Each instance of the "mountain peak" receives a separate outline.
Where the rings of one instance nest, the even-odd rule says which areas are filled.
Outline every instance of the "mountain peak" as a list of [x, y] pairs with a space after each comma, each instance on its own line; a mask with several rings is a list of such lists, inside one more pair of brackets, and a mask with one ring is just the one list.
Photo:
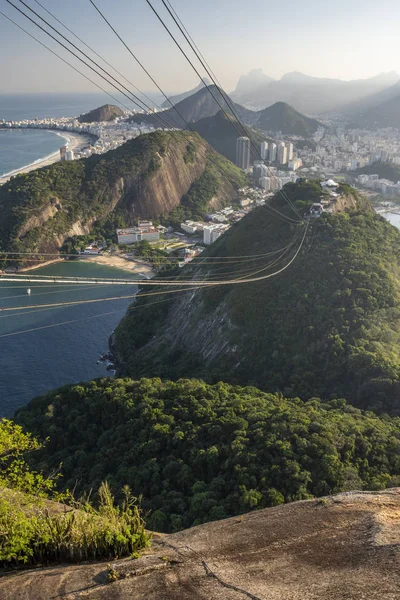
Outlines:
[[176, 104], [199, 91], [205, 87], [211, 85], [211, 81], [206, 77], [202, 77], [197, 86], [194, 88], [185, 92], [170, 96], [169, 100], [165, 100], [161, 106], [164, 108], [169, 108], [171, 104]]
[[90, 112], [80, 116], [78, 120], [81, 123], [104, 122], [113, 120], [117, 117], [121, 117], [124, 116], [124, 112], [118, 107], [114, 105], [107, 104], [90, 111]]
[[235, 93], [245, 94], [251, 91], [255, 88], [261, 88], [276, 80], [263, 72], [261, 68], [250, 70], [246, 75], [241, 75], [236, 86]]

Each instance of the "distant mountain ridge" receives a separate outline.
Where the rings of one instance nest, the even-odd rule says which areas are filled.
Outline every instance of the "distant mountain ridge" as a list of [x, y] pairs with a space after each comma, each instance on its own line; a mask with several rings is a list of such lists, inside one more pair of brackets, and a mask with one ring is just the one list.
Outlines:
[[[252, 111], [232, 101], [228, 104], [223, 98], [217, 86], [209, 86], [209, 89], [204, 88], [180, 102], [173, 108], [164, 111], [159, 115], [172, 127], [186, 128], [186, 123], [197, 123], [201, 120], [213, 117], [221, 111], [220, 103], [228, 117], [233, 117], [231, 107], [239, 118], [246, 126], [259, 129], [268, 132], [277, 132], [308, 137], [314, 133], [321, 124], [316, 120], [306, 117], [284, 102], [279, 102], [260, 111]], [[138, 114], [131, 117], [131, 121], [159, 127], [161, 125], [152, 114]], [[194, 126], [195, 131], [210, 131], [210, 125], [202, 123], [198, 126]], [[237, 123], [236, 138], [244, 134]], [[219, 125], [228, 123], [219, 120]]]
[[125, 113], [118, 107], [114, 105], [107, 104], [90, 111], [90, 112], [80, 116], [77, 120], [81, 123], [108, 122], [113, 120], [117, 117], [123, 117]]
[[205, 85], [211, 85], [211, 81], [207, 78], [203, 78], [196, 87], [188, 91], [180, 93], [175, 95], [169, 96], [169, 100], [164, 101], [161, 106], [163, 108], [170, 108], [171, 103], [175, 105], [183, 100], [199, 91], [205, 87]]
[[[382, 73], [372, 78], [347, 81], [336, 79], [314, 77], [298, 72], [287, 73], [279, 80], [269, 80], [268, 75], [263, 79], [260, 74], [253, 79], [254, 85], [243, 88], [242, 82], [250, 75], [241, 77], [235, 90], [231, 95], [233, 100], [253, 109], [259, 109], [279, 101], [287, 102], [301, 112], [308, 114], [321, 114], [325, 112], [340, 110], [350, 104], [382, 91], [394, 85], [400, 81], [400, 75], [394, 71], [387, 73]], [[248, 81], [252, 80], [251, 76]]]
[[[158, 114], [172, 127], [186, 128], [186, 123], [192, 123], [204, 118], [213, 116], [221, 110], [221, 105], [225, 110], [230, 112], [227, 102], [224, 100], [218, 87], [212, 85], [207, 88], [204, 87], [176, 104], [174, 108], [170, 108]], [[130, 121], [160, 127], [160, 122], [150, 114], [137, 114], [130, 118]], [[253, 111], [247, 109], [235, 103], [232, 103], [236, 112], [243, 121], [250, 125], [254, 114]]]

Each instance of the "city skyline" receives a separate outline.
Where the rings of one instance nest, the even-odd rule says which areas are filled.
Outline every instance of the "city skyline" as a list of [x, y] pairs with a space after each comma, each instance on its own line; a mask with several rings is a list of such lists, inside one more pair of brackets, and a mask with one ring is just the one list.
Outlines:
[[[400, 6], [393, 0], [381, 0], [379, 13], [372, 0], [347, 2], [340, 0], [336, 3], [334, 13], [316, 0], [305, 0], [300, 10], [294, 0], [289, 0], [286, 12], [274, 11], [273, 4], [259, 0], [251, 0], [244, 5], [238, 0], [221, 0], [217, 3], [204, 0], [200, 12], [192, 1], [174, 0], [173, 5], [223, 85], [229, 91], [233, 91], [240, 76], [260, 67], [268, 75], [277, 79], [287, 72], [298, 71], [314, 77], [338, 78], [345, 80], [369, 78], [382, 72], [400, 71], [400, 53], [397, 40], [397, 22], [400, 17]], [[133, 4], [127, 0], [120, 0], [112, 5], [106, 0], [97, 0], [97, 4], [163, 88], [169, 92], [180, 92], [195, 86], [199, 81], [145, 1]], [[0, 15], [0, 50], [7, 59], [1, 64], [2, 93], [48, 92], [65, 91], [88, 92], [97, 91], [94, 87]], [[42, 4], [146, 93], [154, 88], [113, 33], [101, 19], [89, 1], [70, 0], [67, 4], [60, 0], [42, 0]], [[90, 71], [29, 22], [5, 1], [1, 9], [11, 18], [90, 76]], [[35, 1], [31, 0], [28, 4], [79, 45], [60, 25], [52, 20]], [[159, 0], [154, 0], [154, 6], [172, 28], [172, 22]], [[271, 56], [271, 48], [278, 48], [283, 31], [286, 44]], [[15, 4], [28, 13], [26, 8], [16, 0]]]

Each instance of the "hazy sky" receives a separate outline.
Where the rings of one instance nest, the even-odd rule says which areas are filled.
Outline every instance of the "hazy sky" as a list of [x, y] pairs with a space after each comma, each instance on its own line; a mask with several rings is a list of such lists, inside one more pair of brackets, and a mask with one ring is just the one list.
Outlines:
[[[400, 43], [398, 30], [400, 19], [400, 2], [396, 0], [324, 0], [287, 0], [283, 3], [270, 0], [170, 0], [225, 88], [230, 91], [235, 87], [239, 76], [254, 68], [261, 68], [268, 74], [276, 78], [289, 71], [301, 71], [310, 75], [348, 79], [369, 77], [383, 71], [400, 70]], [[96, 0], [97, 4], [153, 75], [167, 91], [182, 91], [197, 84], [198, 79], [151, 11], [145, 0]], [[97, 91], [94, 87], [53, 56], [0, 15], [0, 93], [54, 91]], [[39, 0], [44, 5], [139, 87], [144, 90], [152, 90], [152, 85], [118, 40], [96, 12], [88, 0]], [[0, 0], [0, 9], [91, 76], [84, 66], [32, 25], [4, 0]], [[50, 20], [34, 0], [24, 0], [35, 10]], [[160, 0], [152, 0], [155, 7], [166, 14]], [[17, 5], [26, 10], [17, 0], [11, 0]], [[62, 27], [52, 21], [57, 28]]]

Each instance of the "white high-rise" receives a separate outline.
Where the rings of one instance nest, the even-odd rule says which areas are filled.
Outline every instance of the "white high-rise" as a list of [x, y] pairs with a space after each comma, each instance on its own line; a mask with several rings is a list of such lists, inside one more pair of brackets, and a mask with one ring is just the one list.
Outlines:
[[287, 160], [290, 161], [293, 159], [293, 143], [288, 142], [286, 146], [287, 150]]
[[250, 164], [250, 151], [251, 143], [249, 137], [240, 137], [237, 139], [236, 150], [236, 165], [240, 168], [245, 170], [249, 168]]
[[262, 142], [261, 145], [261, 157], [263, 160], [267, 160], [268, 158], [268, 143], [266, 142]]
[[277, 148], [275, 143], [271, 143], [270, 147], [269, 148], [269, 161], [271, 162], [275, 162], [276, 160], [276, 158]]
[[269, 177], [261, 177], [260, 180], [260, 187], [267, 191], [270, 191], [271, 183], [271, 181]]
[[277, 161], [282, 165], [287, 163], [287, 149], [284, 143], [282, 142], [278, 145], [277, 156]]

